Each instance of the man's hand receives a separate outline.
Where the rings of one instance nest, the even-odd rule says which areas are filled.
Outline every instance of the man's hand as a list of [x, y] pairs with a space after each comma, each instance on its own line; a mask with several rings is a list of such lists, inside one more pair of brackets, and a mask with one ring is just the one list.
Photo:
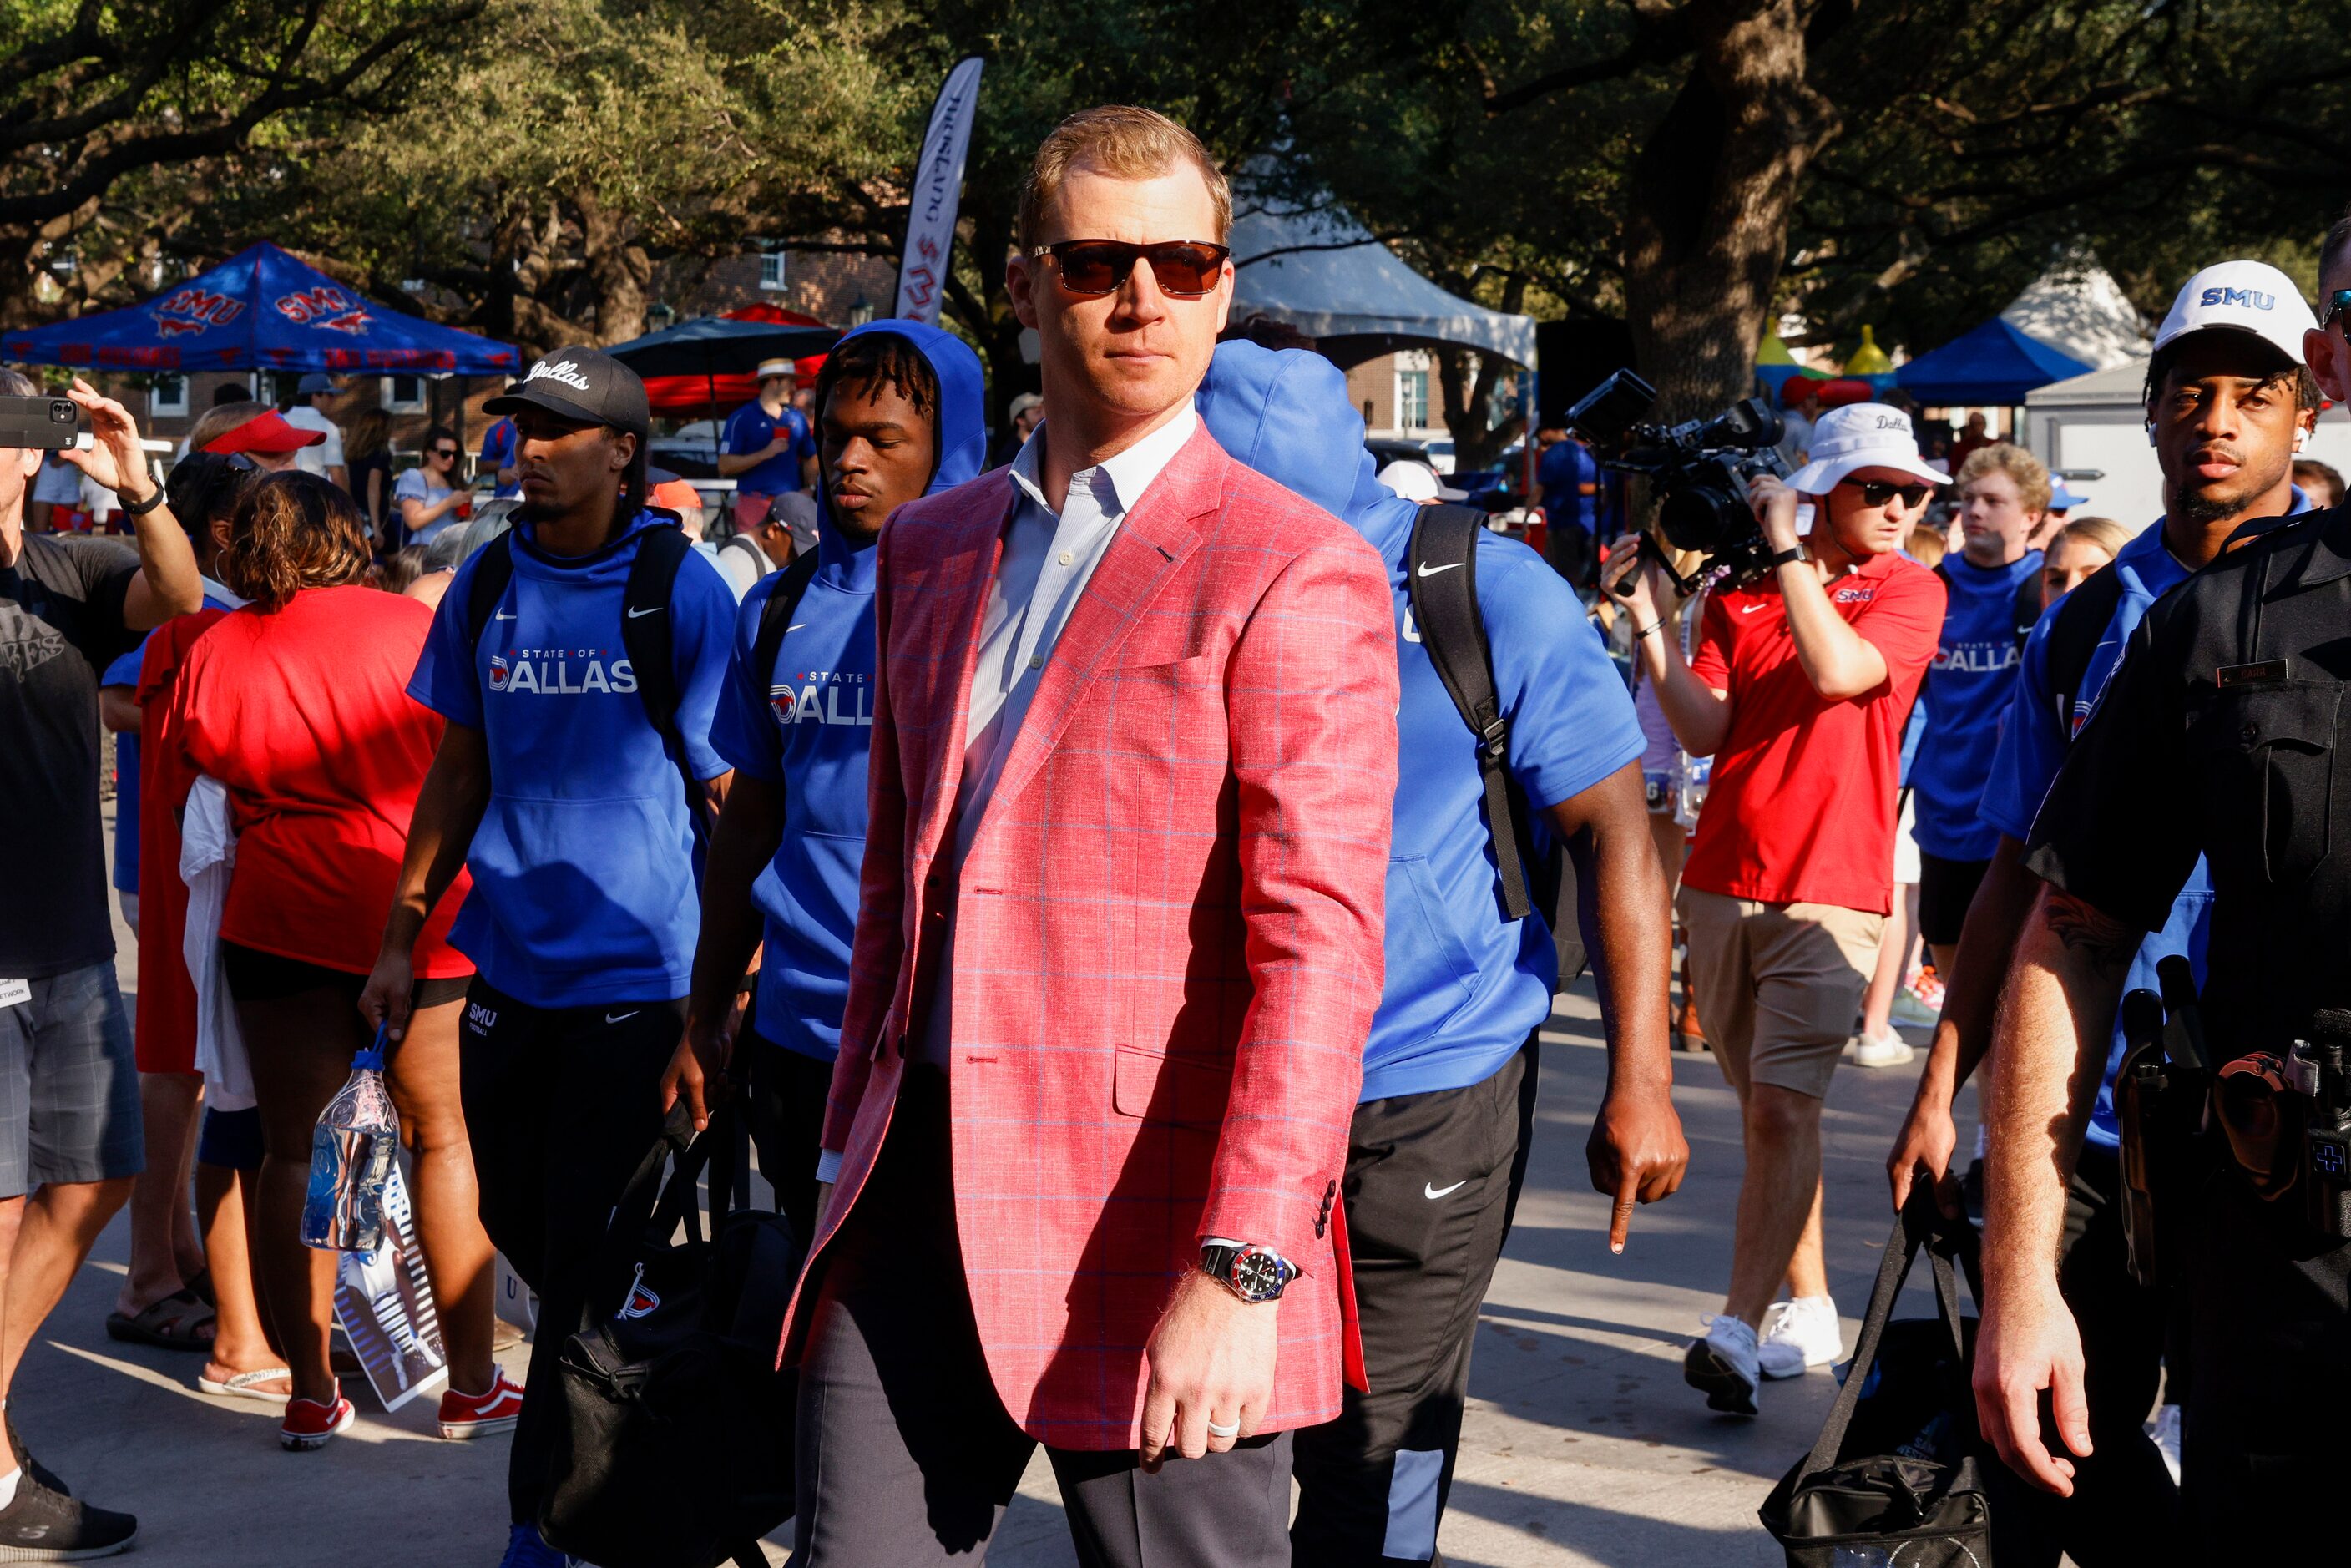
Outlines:
[[1981, 1430], [2011, 1469], [2041, 1489], [2069, 1498], [2073, 1493], [2074, 1468], [2069, 1457], [2051, 1453], [2043, 1441], [2039, 1403], [2042, 1390], [2049, 1390], [2057, 1435], [2073, 1455], [2087, 1458], [2092, 1452], [2081, 1341], [2076, 1322], [2063, 1299], [2053, 1270], [2043, 1266], [1991, 1285], [1983, 1307], [1972, 1380]]
[[1635, 1204], [1655, 1202], [1676, 1192], [1685, 1177], [1689, 1155], [1683, 1130], [1667, 1092], [1660, 1091], [1637, 1094], [1611, 1093], [1604, 1098], [1586, 1144], [1587, 1161], [1594, 1190], [1614, 1197], [1609, 1241], [1612, 1253], [1623, 1253]]
[[1761, 529], [1775, 552], [1799, 547], [1801, 541], [1796, 529], [1796, 515], [1802, 497], [1776, 476], [1767, 475], [1755, 477], [1750, 483], [1749, 499]]
[[723, 1100], [728, 1089], [726, 1071], [730, 1060], [734, 1031], [731, 1019], [711, 1021], [697, 1016], [689, 1017], [683, 1037], [660, 1081], [660, 1103], [664, 1115], [684, 1094], [696, 1133], [703, 1131], [710, 1121], [706, 1099]]
[[1955, 1220], [1965, 1212], [1958, 1184], [1949, 1170], [1957, 1139], [1950, 1092], [1940, 1086], [1932, 1071], [1923, 1074], [1911, 1108], [1898, 1133], [1886, 1164], [1896, 1211], [1906, 1207], [1915, 1176], [1922, 1176], [1931, 1185], [1938, 1209]]
[[[1141, 1461], [1145, 1472], [1155, 1472], [1170, 1453], [1188, 1458], [1229, 1450], [1237, 1441], [1252, 1435], [1270, 1403], [1277, 1351], [1276, 1329], [1279, 1302], [1246, 1303], [1208, 1276], [1194, 1269], [1180, 1281], [1145, 1350], [1152, 1372], [1143, 1408]], [[1214, 1436], [1207, 1429], [1210, 1423], [1238, 1429], [1229, 1435]]]
[[89, 421], [93, 444], [89, 450], [65, 449], [58, 455], [128, 504], [142, 501], [156, 489], [134, 419], [121, 402], [104, 396], [85, 381], [76, 377], [68, 394]]
[[384, 1028], [388, 1041], [395, 1044], [402, 1040], [410, 1015], [413, 982], [413, 954], [409, 949], [389, 946], [381, 949], [376, 965], [360, 996], [359, 1008], [371, 1028]]

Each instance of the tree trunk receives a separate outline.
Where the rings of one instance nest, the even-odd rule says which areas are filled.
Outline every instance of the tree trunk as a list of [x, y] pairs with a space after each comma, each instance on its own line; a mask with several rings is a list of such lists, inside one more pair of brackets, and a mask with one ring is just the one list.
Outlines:
[[1523, 433], [1524, 412], [1514, 407], [1499, 423], [1492, 423], [1494, 392], [1510, 362], [1476, 350], [1447, 349], [1437, 351], [1442, 420], [1454, 443], [1456, 472], [1478, 472], [1495, 466], [1503, 452]]
[[609, 346], [643, 334], [653, 268], [649, 255], [635, 240], [634, 226], [626, 217], [607, 208], [593, 191], [575, 192], [571, 201], [580, 216], [582, 251], [593, 304], [596, 342]]
[[1712, 413], [1750, 392], [1755, 351], [1770, 321], [1799, 184], [1811, 160], [1836, 132], [1837, 110], [1808, 84], [1805, 30], [1816, 0], [1693, 0], [1684, 12], [1697, 45], [1693, 68], [1671, 108], [1635, 161], [1625, 235], [1625, 312], [1642, 371], [1660, 391], [1659, 417], [1684, 418]]

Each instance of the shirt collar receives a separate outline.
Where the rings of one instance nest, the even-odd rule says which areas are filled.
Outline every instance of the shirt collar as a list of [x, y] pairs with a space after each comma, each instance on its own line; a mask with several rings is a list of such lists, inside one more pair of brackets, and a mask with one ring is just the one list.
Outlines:
[[[1192, 402], [1187, 398], [1174, 419], [1097, 466], [1098, 473], [1109, 482], [1116, 505], [1104, 507], [1105, 513], [1121, 516], [1132, 510], [1147, 489], [1197, 430], [1200, 419]], [[1061, 504], [1048, 499], [1041, 488], [1039, 471], [1044, 442], [1040, 438], [1050, 421], [1041, 423], [1019, 452], [1009, 472], [1016, 486], [1047, 512], [1058, 517]]]

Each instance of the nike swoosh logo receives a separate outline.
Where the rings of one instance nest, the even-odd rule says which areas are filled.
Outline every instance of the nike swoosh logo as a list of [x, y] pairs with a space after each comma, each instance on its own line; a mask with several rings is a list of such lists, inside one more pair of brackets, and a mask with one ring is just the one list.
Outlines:
[[661, 612], [664, 606], [655, 606], [651, 608], [626, 611], [627, 619], [636, 619], [648, 615]]
[[512, 612], [494, 612], [493, 620], [517, 620], [517, 615]]
[[608, 1025], [624, 1021], [628, 1019], [635, 1017], [641, 1009], [634, 1009], [616, 1015], [609, 1012], [604, 1016], [604, 1020]]
[[1466, 1177], [1440, 1190], [1430, 1184], [1425, 1184], [1424, 1192], [1426, 1198], [1436, 1200], [1449, 1195], [1466, 1184]]
[[1766, 607], [1760, 603], [1742, 606], [1740, 613], [1745, 614], [1752, 613]]
[[1433, 568], [1424, 561], [1419, 567], [1418, 575], [1423, 578], [1458, 569], [1468, 563], [1464, 562], [1451, 563], [1446, 566]]

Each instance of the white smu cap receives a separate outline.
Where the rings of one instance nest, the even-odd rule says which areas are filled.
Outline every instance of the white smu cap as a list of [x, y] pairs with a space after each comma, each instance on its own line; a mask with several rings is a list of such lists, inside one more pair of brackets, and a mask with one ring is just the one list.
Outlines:
[[1911, 421], [1906, 413], [1890, 405], [1865, 402], [1836, 407], [1820, 416], [1807, 447], [1810, 462], [1787, 480], [1789, 487], [1807, 496], [1824, 496], [1855, 472], [1869, 468], [1894, 469], [1912, 476], [1924, 483], [1939, 487], [1949, 483], [1949, 476], [1929, 466], [1919, 454]]
[[2241, 258], [2209, 267], [2194, 274], [2179, 291], [2153, 342], [2157, 352], [2188, 334], [2212, 329], [2227, 329], [2252, 333], [2271, 345], [2294, 364], [2304, 363], [2304, 334], [2319, 325], [2296, 287], [2284, 273], [2269, 264]]

